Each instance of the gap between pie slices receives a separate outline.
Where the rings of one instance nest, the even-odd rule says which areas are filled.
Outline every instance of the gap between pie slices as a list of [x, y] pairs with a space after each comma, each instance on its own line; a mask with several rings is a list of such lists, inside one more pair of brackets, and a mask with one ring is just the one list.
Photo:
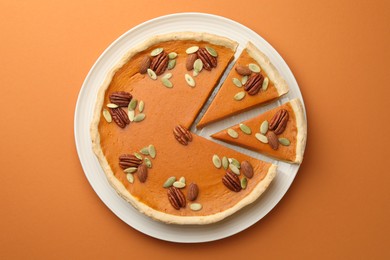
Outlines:
[[[152, 218], [166, 223], [183, 224], [207, 224], [219, 221], [231, 215], [257, 199], [267, 188], [276, 175], [276, 165], [258, 160], [196, 135], [186, 138], [179, 142], [176, 135], [189, 128], [214, 89], [233, 57], [238, 44], [230, 39], [206, 33], [183, 32], [156, 36], [131, 50], [109, 73], [99, 91], [95, 106], [91, 129], [92, 147], [109, 182], [119, 195], [141, 212]], [[198, 54], [193, 64], [195, 69], [188, 71], [187, 66], [190, 54]], [[173, 175], [176, 179], [175, 187], [163, 188]], [[188, 199], [196, 189], [189, 189], [195, 183], [199, 191], [194, 201]], [[203, 61], [203, 69], [199, 64], [199, 59]]]

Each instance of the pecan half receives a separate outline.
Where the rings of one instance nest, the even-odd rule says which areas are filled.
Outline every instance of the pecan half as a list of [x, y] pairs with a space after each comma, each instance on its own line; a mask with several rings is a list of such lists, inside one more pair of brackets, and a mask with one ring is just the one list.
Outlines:
[[137, 173], [138, 178], [142, 184], [143, 183], [146, 181], [146, 180], [148, 176], [148, 169], [146, 165], [144, 164], [142, 164], [138, 166]]
[[145, 55], [143, 59], [140, 62], [139, 68], [139, 72], [142, 74], [145, 74], [146, 73], [148, 68], [149, 68], [151, 62], [151, 58], [149, 56]]
[[193, 68], [194, 63], [197, 58], [198, 60], [198, 56], [197, 53], [192, 53], [187, 56], [186, 63], [186, 69], [189, 71], [191, 71]]
[[123, 128], [130, 123], [130, 121], [126, 112], [119, 107], [117, 108], [110, 108], [110, 112], [112, 117], [115, 122], [119, 127]]
[[229, 170], [227, 170], [226, 173], [222, 179], [223, 184], [229, 189], [235, 192], [239, 192], [242, 188], [241, 189], [241, 184], [240, 180], [236, 174]]
[[197, 196], [198, 196], [199, 190], [198, 185], [194, 183], [192, 183], [188, 186], [188, 190], [187, 195], [188, 200], [192, 201], [196, 200]]
[[198, 52], [197, 50], [198, 57], [202, 60], [203, 64], [203, 68], [207, 70], [211, 70], [211, 69], [216, 67], [217, 65], [217, 58], [212, 56], [205, 48], [199, 48]]
[[249, 67], [241, 65], [237, 65], [235, 68], [236, 72], [240, 75], [243, 76], [247, 76], [251, 75], [252, 71], [249, 68]]
[[109, 95], [110, 102], [115, 104], [121, 107], [127, 107], [132, 98], [132, 96], [130, 93], [123, 91], [117, 91], [119, 92], [114, 92]]
[[264, 79], [263, 75], [259, 73], [253, 73], [249, 78], [244, 87], [244, 90], [250, 95], [256, 95], [260, 90], [262, 86]]
[[279, 143], [278, 139], [276, 135], [273, 131], [268, 131], [266, 134], [266, 135], [268, 139], [268, 143], [271, 147], [273, 150], [277, 150], [279, 145]]
[[142, 160], [139, 159], [135, 156], [131, 154], [123, 154], [119, 156], [119, 164], [122, 169], [125, 169], [131, 167], [137, 167], [142, 164]]
[[187, 143], [192, 141], [192, 135], [189, 130], [180, 125], [178, 125], [173, 129], [173, 133], [176, 140], [183, 145], [186, 145], [189, 144]]
[[289, 119], [289, 114], [287, 110], [283, 109], [282, 109], [278, 111], [272, 118], [269, 125], [269, 129], [274, 131], [275, 134], [278, 135], [284, 132], [285, 129], [288, 121]]
[[175, 209], [179, 210], [180, 208], [184, 208], [186, 204], [186, 200], [184, 195], [181, 190], [175, 187], [170, 187], [168, 190], [167, 195], [168, 193], [168, 198], [171, 204]]
[[251, 179], [253, 176], [253, 169], [252, 165], [247, 161], [245, 160], [241, 162], [241, 171], [247, 178]]
[[161, 52], [160, 54], [154, 57], [150, 65], [150, 67], [156, 74], [157, 75], [161, 75], [167, 68], [169, 60], [168, 56], [165, 52]]

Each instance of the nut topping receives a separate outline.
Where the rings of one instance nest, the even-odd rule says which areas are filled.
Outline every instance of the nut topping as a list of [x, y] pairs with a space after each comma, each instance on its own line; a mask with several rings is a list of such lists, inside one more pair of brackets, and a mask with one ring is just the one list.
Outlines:
[[222, 179], [223, 184], [229, 189], [232, 191], [237, 192], [238, 192], [242, 189], [240, 180], [238, 176], [231, 171], [227, 169], [226, 173]]
[[274, 131], [275, 134], [278, 135], [284, 132], [285, 129], [289, 118], [289, 114], [287, 110], [283, 109], [281, 109], [275, 114], [271, 120], [269, 125], [269, 129]]
[[192, 201], [196, 200], [196, 199], [198, 195], [199, 191], [198, 185], [194, 183], [191, 183], [188, 187], [188, 191], [187, 196], [188, 200]]
[[199, 59], [198, 58], [198, 57], [197, 53], [192, 53], [188, 55], [186, 61], [186, 69], [189, 71], [191, 71], [193, 68], [195, 60]]
[[248, 92], [249, 95], [256, 95], [260, 90], [261, 89], [264, 78], [262, 75], [263, 74], [255, 73], [250, 76], [244, 87], [244, 90]]
[[203, 68], [207, 70], [211, 70], [211, 69], [216, 67], [217, 65], [217, 58], [212, 56], [205, 48], [199, 48], [198, 52], [198, 57], [202, 60], [203, 64]]
[[145, 55], [143, 59], [141, 60], [139, 68], [139, 72], [142, 74], [145, 74], [146, 73], [148, 68], [149, 68], [151, 61], [150, 57], [146, 55]]
[[252, 72], [247, 66], [239, 65], [235, 67], [236, 72], [240, 75], [243, 76], [249, 76]]
[[176, 140], [183, 145], [186, 145], [189, 144], [187, 143], [192, 141], [192, 135], [189, 130], [180, 125], [178, 125], [173, 129], [173, 133]]
[[277, 150], [279, 145], [279, 142], [277, 137], [273, 131], [268, 131], [266, 135], [268, 139], [268, 142], [271, 147], [273, 150]]
[[137, 167], [142, 164], [142, 160], [141, 160], [134, 155], [132, 154], [123, 154], [119, 156], [119, 164], [122, 169], [126, 169], [130, 167]]
[[119, 127], [124, 128], [128, 123], [129, 125], [130, 121], [126, 112], [119, 107], [117, 108], [110, 108], [110, 113], [112, 117], [112, 118]]
[[167, 192], [168, 198], [172, 206], [177, 210], [181, 209], [179, 208], [184, 208], [186, 204], [186, 200], [184, 195], [181, 191], [181, 190], [175, 187], [170, 187]]
[[251, 179], [253, 176], [253, 169], [252, 165], [247, 161], [245, 160], [241, 162], [241, 171], [247, 178]]
[[113, 92], [113, 93], [109, 95], [110, 102], [115, 104], [119, 106], [120, 107], [127, 107], [132, 98], [132, 96], [130, 93], [123, 91], [119, 91], [117, 92]]
[[167, 68], [169, 59], [167, 54], [164, 52], [162, 52], [155, 57], [154, 57], [150, 65], [150, 69], [154, 71], [155, 72], [157, 76], [162, 74]]
[[138, 178], [142, 184], [143, 183], [146, 181], [146, 180], [148, 176], [148, 169], [146, 165], [144, 164], [142, 164], [138, 166], [137, 174]]

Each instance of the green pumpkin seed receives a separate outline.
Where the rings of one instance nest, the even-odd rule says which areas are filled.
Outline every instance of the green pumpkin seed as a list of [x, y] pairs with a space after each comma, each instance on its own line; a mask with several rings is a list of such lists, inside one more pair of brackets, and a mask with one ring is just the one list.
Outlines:
[[129, 111], [134, 110], [135, 110], [135, 109], [137, 105], [137, 99], [133, 99], [129, 102], [128, 109]]
[[193, 211], [198, 211], [202, 209], [202, 205], [199, 203], [194, 203], [190, 204], [190, 209]]
[[128, 117], [131, 123], [132, 121], [133, 123], [135, 115], [135, 111], [133, 110], [129, 110], [128, 113]]
[[242, 86], [242, 82], [237, 78], [233, 78], [232, 80], [235, 86], [239, 87], [240, 89]]
[[148, 68], [147, 71], [148, 76], [153, 80], [156, 80], [157, 78], [157, 77], [156, 73], [152, 70]]
[[145, 155], [149, 155], [149, 151], [148, 147], [143, 147], [140, 151], [141, 154]]
[[171, 61], [171, 59], [175, 59], [177, 57], [177, 53], [175, 52], [170, 52], [168, 55], [168, 57]]
[[175, 181], [173, 184], [173, 186], [180, 189], [185, 187], [187, 185], [184, 183], [179, 181]]
[[172, 77], [172, 73], [169, 73], [165, 74], [162, 78], [170, 79]]
[[156, 150], [155, 148], [152, 144], [148, 146], [149, 155], [154, 159], [156, 156]]
[[178, 180], [181, 182], [185, 184], [186, 182], [185, 177], [182, 177]]
[[260, 127], [260, 133], [264, 135], [267, 133], [269, 127], [269, 123], [266, 119], [265, 121], [263, 121]]
[[211, 47], [207, 46], [205, 47], [207, 51], [211, 56], [216, 57], [218, 56], [217, 52]]
[[201, 70], [202, 72], [203, 67], [203, 63], [201, 59], [196, 59], [193, 65], [194, 70], [198, 72], [198, 74]]
[[163, 185], [164, 188], [168, 188], [171, 187], [176, 180], [177, 179], [173, 176], [171, 177], [169, 177], [165, 182]]
[[246, 177], [244, 177], [240, 180], [241, 184], [241, 187], [242, 189], [246, 189], [247, 185], [248, 182]]
[[251, 71], [257, 73], [259, 73], [261, 70], [259, 66], [253, 63], [250, 63], [248, 66]]
[[174, 59], [170, 60], [169, 60], [168, 64], [167, 69], [170, 70], [174, 68], [176, 64], [176, 60]]
[[279, 143], [285, 146], [289, 146], [290, 145], [290, 141], [286, 138], [279, 138], [278, 141], [279, 139]]
[[240, 123], [239, 126], [242, 132], [248, 135], [249, 135], [253, 132], [251, 130], [247, 125]]
[[106, 105], [108, 106], [106, 107], [111, 108], [118, 108], [118, 105], [111, 103], [110, 103]]
[[186, 53], [189, 54], [191, 54], [197, 52], [199, 48], [198, 46], [193, 46], [191, 47], [187, 49], [186, 48]]
[[195, 77], [199, 75], [199, 72], [197, 70], [193, 70], [193, 76]]
[[153, 50], [152, 49], [151, 56], [153, 57], [159, 55], [163, 50], [163, 48], [157, 48]]
[[221, 161], [218, 155], [214, 154], [212, 158], [212, 161], [215, 167], [219, 169], [221, 166]]
[[172, 88], [173, 86], [172, 82], [168, 79], [166, 78], [162, 78], [162, 80], [161, 80], [164, 86], [168, 88]]
[[137, 167], [130, 167], [123, 170], [125, 171], [123, 172], [128, 173], [133, 173], [137, 171]]
[[135, 116], [133, 121], [135, 122], [139, 122], [144, 120], [146, 116], [145, 114], [141, 113], [140, 113], [136, 115]]
[[143, 112], [144, 108], [144, 104], [145, 106], [144, 101], [141, 100], [139, 103], [138, 108], [139, 112]]
[[103, 109], [103, 115], [105, 119], [108, 123], [111, 123], [112, 121], [112, 117], [110, 113], [107, 109]]
[[226, 156], [225, 155], [222, 159], [222, 165], [225, 170], [228, 168], [229, 164], [228, 160]]
[[243, 76], [241, 80], [242, 85], [245, 85], [248, 79], [248, 76]]
[[266, 78], [263, 80], [262, 86], [262, 90], [265, 91], [266, 91], [268, 87], [269, 81], [268, 77], [264, 77]]
[[133, 174], [128, 173], [127, 175], [126, 173], [126, 177], [129, 182], [130, 183], [134, 183], [134, 178]]
[[188, 85], [192, 87], [195, 87], [195, 81], [189, 74], [185, 74], [185, 79]]
[[134, 151], [134, 156], [140, 160], [143, 160], [143, 158], [139, 153], [135, 152]]
[[230, 164], [229, 167], [230, 170], [237, 175], [240, 175], [240, 171], [234, 164]]
[[149, 158], [145, 158], [145, 164], [148, 168], [152, 168], [152, 163], [150, 159]]
[[255, 136], [260, 142], [264, 143], [268, 143], [268, 139], [265, 135], [258, 133], [256, 133]]
[[245, 96], [246, 95], [245, 91], [240, 91], [242, 92], [237, 92], [239, 93], [235, 94], [234, 98], [237, 102], [238, 101], [242, 100]]
[[228, 135], [231, 137], [236, 139], [237, 137], [238, 139], [238, 133], [233, 129], [229, 128], [227, 131]]
[[240, 163], [237, 159], [233, 158], [229, 158], [228, 160], [230, 164], [232, 164], [238, 168], [239, 170], [241, 167]]

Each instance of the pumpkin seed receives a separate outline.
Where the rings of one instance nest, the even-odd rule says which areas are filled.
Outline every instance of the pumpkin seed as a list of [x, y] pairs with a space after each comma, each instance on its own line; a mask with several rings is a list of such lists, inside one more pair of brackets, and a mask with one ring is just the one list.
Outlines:
[[173, 184], [173, 186], [180, 189], [185, 187], [187, 185], [184, 183], [179, 181], [175, 181]]
[[137, 105], [137, 99], [133, 99], [129, 102], [128, 109], [129, 111], [134, 110], [135, 110], [135, 109]]
[[172, 73], [169, 73], [165, 74], [162, 78], [170, 79], [172, 77]]
[[192, 87], [195, 87], [195, 82], [193, 78], [188, 74], [185, 74], [185, 79], [188, 85]]
[[259, 73], [261, 70], [259, 66], [253, 63], [250, 63], [248, 66], [251, 71], [257, 73]]
[[152, 144], [148, 146], [149, 155], [154, 159], [156, 156], [156, 150], [155, 148]]
[[173, 176], [171, 177], [170, 177], [167, 179], [163, 185], [164, 188], [167, 188], [173, 185], [173, 184], [176, 180], [177, 179]]
[[181, 182], [185, 184], [186, 182], [185, 177], [182, 177], [178, 180]]
[[198, 72], [199, 73], [203, 68], [203, 63], [201, 59], [196, 59], [193, 65], [194, 70]]
[[151, 55], [152, 57], [156, 56], [162, 52], [163, 50], [163, 48], [157, 48], [153, 50], [152, 49]]
[[248, 76], [243, 76], [241, 80], [242, 85], [245, 85], [248, 79]]
[[[143, 160], [142, 156], [138, 153], [136, 152], [134, 152], [134, 156], [140, 160]], [[147, 159], [147, 158], [146, 157], [146, 159]]]
[[118, 108], [118, 105], [111, 103], [110, 103], [106, 105], [108, 106], [106, 107], [113, 108]]
[[239, 170], [241, 167], [240, 163], [237, 159], [233, 158], [229, 158], [228, 160], [230, 164], [232, 164], [238, 168]]
[[242, 189], [246, 189], [247, 185], [248, 182], [246, 177], [244, 177], [240, 180], [241, 184], [241, 187]]
[[239, 93], [235, 94], [234, 99], [238, 101], [242, 100], [245, 96], [246, 95], [245, 91], [240, 91], [242, 92], [237, 92]]
[[170, 60], [169, 60], [168, 64], [167, 69], [170, 70], [174, 68], [176, 64], [176, 60], [174, 59]]
[[103, 109], [103, 115], [105, 119], [108, 123], [111, 123], [112, 121], [112, 117], [110, 113], [107, 109]]
[[133, 120], [135, 122], [139, 122], [144, 120], [146, 116], [145, 114], [141, 113], [140, 113], [136, 115], [135, 116]]
[[186, 53], [189, 54], [191, 54], [197, 52], [199, 48], [198, 46], [191, 46], [193, 47], [188, 47], [190, 48], [186, 49]]
[[266, 91], [268, 87], [269, 81], [268, 77], [264, 77], [266, 78], [263, 80], [262, 86], [262, 90], [265, 91]]
[[228, 135], [231, 137], [236, 139], [237, 137], [238, 139], [238, 133], [233, 129], [229, 128], [227, 131]]
[[235, 86], [239, 87], [240, 89], [242, 86], [242, 82], [237, 78], [233, 78], [232, 80]]
[[190, 209], [194, 211], [198, 211], [202, 209], [202, 205], [199, 203], [194, 203], [190, 204]]
[[228, 160], [226, 156], [225, 155], [222, 159], [222, 165], [225, 170], [227, 169], [229, 164]]
[[133, 110], [129, 110], [128, 113], [128, 117], [131, 123], [132, 121], [133, 123], [135, 115], [135, 111]]
[[140, 151], [141, 154], [145, 155], [149, 155], [149, 151], [148, 147], [143, 147]]
[[135, 173], [133, 172], [137, 171], [137, 167], [131, 167], [124, 169], [124, 172], [127, 173]]
[[193, 76], [195, 77], [199, 75], [199, 72], [197, 70], [193, 70]]
[[162, 80], [161, 80], [164, 86], [168, 88], [172, 88], [173, 86], [172, 82], [168, 79], [166, 78], [162, 78]]
[[143, 112], [144, 108], [144, 104], [145, 106], [144, 101], [141, 100], [138, 105], [138, 108], [139, 112]]
[[221, 166], [221, 161], [218, 155], [214, 154], [212, 158], [212, 161], [215, 167], [219, 169]]
[[247, 125], [240, 123], [239, 126], [242, 132], [248, 135], [250, 135], [252, 133], [251, 130]]
[[177, 53], [175, 52], [171, 52], [168, 54], [168, 58], [171, 59], [175, 59], [177, 57]]
[[279, 138], [278, 141], [279, 139], [279, 143], [285, 146], [289, 146], [290, 145], [290, 141], [286, 138]]
[[237, 175], [240, 175], [240, 171], [234, 164], [230, 164], [229, 167], [230, 170]]
[[264, 143], [268, 143], [268, 139], [265, 135], [258, 133], [256, 133], [255, 136], [260, 142]]
[[218, 56], [217, 52], [211, 47], [207, 46], [205, 47], [209, 54], [214, 57], [217, 57]]
[[260, 127], [260, 133], [264, 135], [267, 133], [269, 127], [269, 123], [266, 119], [265, 121], [263, 121]]
[[152, 168], [152, 163], [150, 159], [149, 158], [145, 158], [145, 164], [148, 168]]
[[157, 77], [156, 73], [152, 70], [148, 68], [147, 71], [148, 76], [153, 80], [156, 80], [157, 78]]
[[126, 177], [129, 182], [130, 183], [134, 183], [134, 178], [133, 174], [128, 173], [127, 175], [126, 173]]

